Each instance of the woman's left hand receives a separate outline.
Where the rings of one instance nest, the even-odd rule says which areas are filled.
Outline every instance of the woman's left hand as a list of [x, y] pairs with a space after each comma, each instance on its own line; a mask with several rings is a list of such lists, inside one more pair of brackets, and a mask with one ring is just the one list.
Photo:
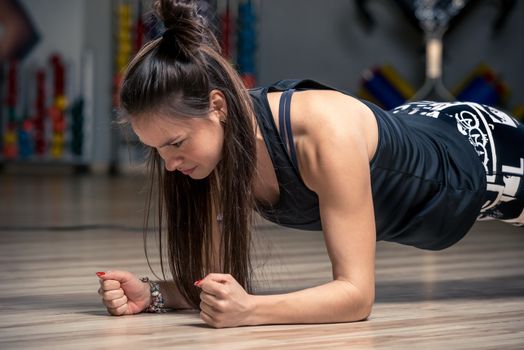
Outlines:
[[201, 309], [200, 316], [205, 323], [216, 328], [234, 327], [244, 325], [249, 325], [249, 317], [254, 308], [254, 297], [246, 292], [242, 286], [229, 274], [221, 274], [213, 273], [208, 275], [203, 279], [194, 283], [196, 287], [201, 288], [200, 299], [201, 299], [200, 308]]

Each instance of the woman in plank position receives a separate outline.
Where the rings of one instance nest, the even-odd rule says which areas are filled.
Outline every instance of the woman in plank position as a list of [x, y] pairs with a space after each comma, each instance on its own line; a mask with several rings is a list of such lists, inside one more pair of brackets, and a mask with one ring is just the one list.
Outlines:
[[[143, 144], [151, 148], [150, 166], [152, 179], [149, 205], [156, 192], [160, 211], [159, 240], [165, 227], [172, 281], [147, 281], [124, 271], [99, 272], [103, 302], [111, 315], [126, 315], [144, 312], [161, 312], [168, 308], [198, 308], [203, 321], [214, 327], [287, 323], [347, 322], [366, 319], [370, 314], [374, 300], [375, 241], [384, 240], [432, 250], [445, 249], [460, 240], [477, 219], [497, 219], [520, 225], [524, 224], [524, 126], [497, 109], [473, 103], [415, 102], [387, 111], [347, 93], [310, 80], [284, 80], [268, 87], [246, 90], [234, 69], [220, 54], [216, 39], [205, 25], [191, 2], [156, 1], [156, 9], [166, 28], [163, 36], [148, 43], [131, 62], [123, 80], [121, 99], [124, 115]], [[269, 220], [287, 227], [309, 230], [322, 230], [332, 265], [333, 280], [326, 284], [286, 294], [272, 295], [253, 295], [250, 285], [250, 237], [253, 209]]]

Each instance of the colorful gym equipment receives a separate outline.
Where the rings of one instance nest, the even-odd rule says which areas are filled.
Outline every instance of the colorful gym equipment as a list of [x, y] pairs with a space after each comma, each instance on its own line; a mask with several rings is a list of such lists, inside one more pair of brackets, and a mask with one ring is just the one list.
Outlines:
[[404, 103], [407, 99], [413, 95], [414, 89], [400, 75], [391, 65], [386, 65], [381, 67], [377, 67], [367, 70], [363, 73], [358, 94], [361, 97], [377, 104], [386, 109], [392, 109]]
[[84, 134], [83, 136], [84, 112], [84, 102], [83, 98], [77, 98], [73, 103], [71, 109], [71, 139], [72, 137], [71, 148], [72, 154], [76, 156], [81, 156], [83, 152]]
[[63, 156], [65, 144], [65, 134], [66, 126], [65, 113], [68, 103], [65, 93], [65, 66], [62, 59], [58, 54], [53, 54], [50, 59], [50, 63], [52, 68], [54, 85], [53, 92], [53, 103], [48, 112], [51, 122], [52, 135], [51, 138], [51, 155], [55, 158], [59, 158]]
[[[410, 96], [410, 100], [430, 100], [451, 101], [455, 98], [444, 85], [442, 81], [442, 55], [443, 47], [442, 38], [445, 33], [452, 31], [475, 6], [483, 5], [481, 1], [465, 0], [394, 0], [404, 13], [407, 20], [423, 33], [426, 47], [426, 78], [422, 87], [414, 94]], [[455, 96], [460, 100], [466, 100], [477, 101], [488, 104], [494, 104], [499, 106], [504, 103], [505, 97], [508, 93], [507, 87], [491, 73], [484, 72], [477, 75], [466, 83], [459, 89], [455, 89]], [[493, 34], [499, 33], [508, 17], [512, 12], [517, 0], [495, 1], [498, 12], [491, 26]], [[356, 0], [356, 8], [368, 31], [373, 28], [377, 21], [367, 5], [370, 0]], [[375, 96], [363, 90], [362, 95], [372, 98]]]
[[45, 119], [46, 121], [46, 107], [45, 103], [46, 99], [46, 84], [45, 73], [44, 69], [39, 69], [36, 73], [36, 96], [35, 107], [34, 130], [34, 136], [35, 148], [36, 154], [41, 156], [45, 154], [46, 150]]
[[232, 58], [231, 51], [231, 38], [232, 24], [230, 10], [230, 2], [231, 1], [227, 0], [226, 5], [226, 9], [224, 13], [220, 17], [220, 40], [221, 50], [222, 56], [229, 60]]
[[513, 108], [512, 113], [513, 116], [522, 122], [524, 122], [524, 105], [518, 105]]
[[2, 139], [3, 147], [0, 156], [0, 161], [49, 162], [60, 162], [66, 164], [70, 162], [76, 166], [80, 166], [84, 161], [85, 153], [84, 147], [85, 139], [84, 129], [86, 125], [84, 109], [83, 83], [81, 94], [75, 98], [74, 102], [70, 105], [68, 95], [69, 85], [67, 72], [72, 68], [65, 65], [63, 58], [58, 54], [53, 54], [48, 59], [46, 65], [40, 66], [28, 65], [21, 65], [16, 62], [9, 63], [4, 87], [0, 87], [6, 91], [5, 104], [1, 107], [5, 111], [6, 121], [0, 121], [5, 127], [3, 131]]
[[132, 42], [132, 11], [130, 3], [120, 3], [117, 8], [117, 41], [116, 64], [117, 72], [122, 72], [128, 63], [131, 56], [133, 47]]
[[251, 0], [248, 0], [240, 2], [238, 8], [237, 31], [237, 62], [238, 70], [247, 88], [252, 88], [256, 86], [256, 34], [255, 26], [256, 22], [256, 17]]
[[[358, 94], [360, 97], [375, 103], [386, 109], [391, 109], [403, 103], [413, 97], [414, 91], [410, 84], [405, 81], [393, 67], [389, 65], [379, 67], [375, 67], [363, 73]], [[500, 107], [504, 106], [510, 93], [509, 89], [507, 86], [487, 64], [480, 64], [468, 75], [466, 79], [453, 90], [453, 94], [457, 100], [473, 102]]]
[[[133, 45], [132, 41], [133, 25], [131, 4], [126, 2], [120, 2], [117, 6], [117, 22], [116, 37], [117, 41], [116, 50], [115, 73], [113, 80], [113, 97], [112, 101], [115, 108], [118, 108], [120, 104], [119, 99], [120, 86], [123, 72], [131, 58]], [[136, 30], [137, 37], [140, 29], [138, 24]], [[135, 42], [135, 49], [139, 43], [138, 37]]]
[[33, 136], [32, 138], [33, 128], [33, 124], [30, 119], [26, 119], [21, 122], [18, 131], [18, 139], [19, 155], [18, 155], [20, 159], [27, 159], [32, 156], [34, 149]]
[[406, 100], [415, 94], [415, 90], [397, 71], [393, 66], [387, 64], [380, 67], [380, 71], [386, 80], [400, 93], [402, 97]]
[[504, 105], [510, 93], [509, 89], [503, 81], [497, 77], [496, 73], [488, 66], [485, 64], [479, 64], [455, 90], [455, 95], [457, 96], [457, 100], [474, 102], [494, 106], [500, 106]]
[[7, 119], [7, 124], [4, 139], [4, 144], [3, 151], [5, 159], [13, 159], [17, 157], [18, 153], [18, 147], [17, 132], [16, 128], [17, 124], [16, 115], [16, 107], [18, 99], [18, 61], [11, 61], [8, 66], [7, 75], [7, 91], [6, 97]]

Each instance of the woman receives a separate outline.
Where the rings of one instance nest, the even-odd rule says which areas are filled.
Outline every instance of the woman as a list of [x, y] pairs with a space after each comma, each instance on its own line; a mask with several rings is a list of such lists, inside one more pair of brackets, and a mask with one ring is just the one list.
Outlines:
[[[374, 300], [374, 279], [375, 241], [386, 240], [433, 250], [446, 248], [461, 239], [479, 216], [523, 224], [524, 127], [502, 112], [476, 104], [420, 102], [402, 106], [390, 112], [313, 81], [282, 81], [270, 87], [246, 91], [230, 65], [219, 54], [216, 39], [202, 23], [192, 4], [163, 0], [156, 3], [157, 10], [167, 29], [162, 37], [147, 44], [129, 65], [122, 87], [121, 97], [124, 115], [141, 141], [151, 148], [152, 193], [157, 188], [161, 239], [163, 222], [167, 222], [169, 262], [174, 281], [144, 283], [127, 271], [99, 272], [103, 302], [112, 315], [136, 314], [143, 311], [162, 312], [166, 308], [199, 308], [202, 320], [215, 328], [258, 324], [342, 322], [366, 319], [370, 313]], [[270, 220], [285, 226], [323, 231], [333, 269], [333, 282], [288, 294], [263, 296], [250, 294], [250, 229], [253, 208]]]

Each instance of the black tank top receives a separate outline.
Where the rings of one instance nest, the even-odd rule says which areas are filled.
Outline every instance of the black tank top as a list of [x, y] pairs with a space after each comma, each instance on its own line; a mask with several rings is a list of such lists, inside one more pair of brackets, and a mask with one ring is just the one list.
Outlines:
[[[370, 163], [371, 183], [377, 235], [377, 240], [385, 240], [432, 250], [443, 249], [455, 243], [463, 237], [477, 219], [486, 191], [486, 175], [481, 163], [471, 144], [451, 125], [438, 119], [425, 116], [408, 116], [390, 113], [367, 101], [360, 100], [371, 109], [376, 118], [379, 132], [377, 150]], [[268, 220], [287, 227], [305, 230], [322, 230], [318, 196], [306, 187], [300, 176], [295, 156], [289, 119], [290, 91], [314, 89], [335, 90], [351, 96], [348, 92], [330, 87], [311, 80], [282, 80], [270, 86], [250, 90], [256, 117], [274, 167], [280, 190], [278, 202], [272, 206], [257, 205], [257, 211]], [[281, 134], [277, 131], [267, 98], [267, 92], [288, 91], [281, 99], [279, 118]]]

